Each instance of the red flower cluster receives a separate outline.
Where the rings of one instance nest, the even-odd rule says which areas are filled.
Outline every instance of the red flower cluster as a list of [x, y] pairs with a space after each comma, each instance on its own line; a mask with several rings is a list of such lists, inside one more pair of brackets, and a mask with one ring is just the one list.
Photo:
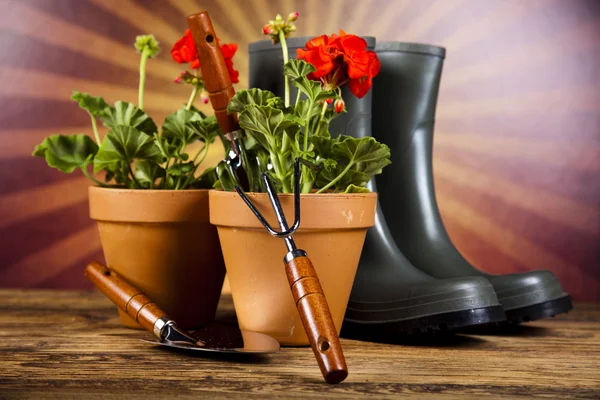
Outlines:
[[[189, 29], [185, 31], [185, 35], [175, 43], [171, 51], [171, 55], [174, 61], [180, 63], [190, 63], [190, 67], [193, 69], [198, 69], [200, 65], [195, 45]], [[234, 69], [232, 59], [238, 48], [236, 44], [228, 44], [220, 45], [232, 82], [237, 84], [239, 81], [239, 72]]]
[[341, 30], [339, 36], [334, 34], [330, 36], [324, 35], [309, 40], [305, 45], [306, 49], [297, 49], [298, 59], [302, 59], [310, 63], [316, 68], [315, 72], [309, 75], [309, 79], [320, 80], [327, 89], [339, 88], [348, 81], [350, 90], [356, 97], [361, 98], [368, 92], [372, 85], [372, 78], [378, 74], [380, 69], [380, 63], [375, 52], [366, 50], [367, 44], [365, 40], [355, 35], [347, 34]]

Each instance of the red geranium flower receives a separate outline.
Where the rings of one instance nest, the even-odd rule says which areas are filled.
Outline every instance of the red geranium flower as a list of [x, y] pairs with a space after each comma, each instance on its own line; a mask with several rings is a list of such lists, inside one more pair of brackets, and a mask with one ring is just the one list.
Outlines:
[[306, 61], [315, 66], [316, 71], [308, 76], [309, 79], [320, 80], [327, 89], [333, 89], [341, 86], [348, 82], [350, 91], [359, 98], [363, 97], [372, 86], [372, 78], [379, 74], [380, 64], [374, 51], [367, 51], [367, 44], [365, 40], [355, 35], [350, 35], [341, 30], [339, 36], [335, 34], [330, 36], [324, 35], [309, 40], [306, 44], [304, 49], [297, 49], [298, 58]]
[[[199, 68], [200, 64], [194, 42], [189, 29], [187, 29], [183, 37], [178, 40], [174, 45], [171, 51], [171, 55], [174, 61], [181, 63], [190, 63], [190, 68], [195, 69]], [[232, 82], [237, 84], [239, 81], [239, 72], [234, 68], [232, 59], [238, 48], [236, 44], [228, 44], [220, 45]]]

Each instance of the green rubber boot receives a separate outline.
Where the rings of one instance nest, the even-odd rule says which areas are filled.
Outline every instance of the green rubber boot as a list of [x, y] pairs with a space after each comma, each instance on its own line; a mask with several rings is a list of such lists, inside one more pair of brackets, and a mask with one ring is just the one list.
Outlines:
[[482, 272], [468, 263], [452, 244], [441, 219], [435, 196], [432, 166], [432, 154], [435, 110], [442, 66], [444, 49], [432, 46], [392, 42], [377, 44], [376, 50], [382, 65], [380, 74], [375, 78], [373, 98], [373, 136], [390, 146], [393, 162], [377, 181], [381, 209], [389, 226], [392, 237], [400, 250], [415, 267], [431, 276], [442, 279], [478, 276], [487, 278], [493, 286], [510, 322], [524, 322], [563, 313], [572, 309], [571, 299], [551, 272], [543, 270], [517, 274], [493, 275]]

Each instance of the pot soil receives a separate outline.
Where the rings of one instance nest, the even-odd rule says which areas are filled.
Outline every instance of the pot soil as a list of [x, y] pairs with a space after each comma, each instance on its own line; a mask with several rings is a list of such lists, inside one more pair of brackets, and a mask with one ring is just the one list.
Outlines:
[[[210, 190], [210, 222], [217, 227], [240, 329], [260, 332], [274, 337], [284, 346], [310, 345], [293, 299], [285, 272], [283, 258], [287, 252], [284, 240], [271, 237], [236, 192]], [[377, 196], [375, 192], [354, 194], [301, 194], [301, 224], [299, 230], [293, 235], [298, 248], [305, 250], [313, 262], [329, 305], [335, 326], [339, 334], [368, 228], [374, 225]], [[267, 193], [249, 193], [248, 196], [273, 227], [279, 230]], [[289, 224], [293, 224], [293, 194], [278, 194]]]
[[[216, 229], [209, 223], [208, 190], [136, 190], [89, 187], [90, 217], [97, 221], [102, 245], [107, 265], [147, 295], [183, 328], [198, 327], [213, 320], [223, 284], [225, 271]], [[125, 313], [119, 312], [121, 321], [126, 327], [142, 328]]]

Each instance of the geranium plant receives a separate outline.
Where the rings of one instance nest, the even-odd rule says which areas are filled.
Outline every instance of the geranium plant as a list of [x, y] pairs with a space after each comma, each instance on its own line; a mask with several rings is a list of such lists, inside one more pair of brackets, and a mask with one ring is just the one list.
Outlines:
[[[372, 84], [372, 79], [379, 71], [379, 62], [375, 53], [366, 49], [366, 41], [360, 37], [342, 32], [338, 35], [321, 36], [308, 41], [305, 49], [298, 49], [298, 59], [289, 60], [286, 38], [295, 30], [294, 22], [298, 17], [298, 13], [292, 13], [285, 19], [279, 15], [263, 27], [263, 33], [270, 36], [274, 43], [280, 43], [283, 55], [284, 68], [285, 92], [283, 99], [269, 91], [256, 88], [237, 92], [228, 105], [228, 113], [237, 113], [240, 125], [243, 130], [242, 145], [244, 166], [251, 191], [261, 192], [265, 189], [260, 178], [261, 171], [267, 171], [279, 192], [290, 193], [293, 189], [293, 167], [295, 160], [300, 160], [302, 164], [300, 183], [302, 193], [345, 192], [368, 192], [366, 185], [373, 175], [381, 173], [383, 168], [390, 163], [390, 152], [387, 146], [378, 142], [372, 137], [358, 138], [342, 135], [332, 139], [329, 129], [331, 120], [346, 110], [340, 90], [347, 83], [351, 92], [359, 98], [365, 96]], [[235, 176], [223, 161], [217, 168], [221, 186], [226, 190], [233, 190], [236, 183]], [[294, 104], [290, 103], [290, 82], [298, 90]]]
[[[213, 167], [197, 177], [196, 172], [207, 154], [210, 145], [220, 133], [214, 116], [208, 117], [193, 106], [197, 95], [204, 92], [204, 82], [199, 71], [198, 56], [188, 31], [176, 44], [170, 53], [176, 62], [189, 64], [193, 72], [185, 71], [175, 79], [175, 83], [189, 83], [193, 88], [189, 100], [182, 107], [166, 117], [159, 132], [157, 125], [144, 110], [144, 98], [146, 62], [157, 55], [159, 51], [158, 41], [151, 35], [138, 36], [134, 45], [140, 55], [140, 71], [138, 105], [120, 100], [111, 106], [102, 98], [75, 91], [72, 97], [90, 116], [94, 140], [86, 134], [70, 135], [51, 135], [36, 147], [32, 155], [45, 158], [48, 165], [63, 172], [70, 173], [78, 169], [99, 186], [141, 189], [172, 189], [211, 188], [217, 178]], [[236, 82], [238, 74], [233, 67], [232, 58], [238, 47], [234, 44], [222, 46], [226, 55], [232, 80]], [[198, 141], [204, 142], [204, 146], [192, 156], [186, 153], [187, 146]], [[109, 129], [107, 134], [101, 139], [97, 126], [97, 118]], [[94, 174], [105, 172], [105, 182], [98, 180]], [[92, 165], [94, 175], [88, 169]]]

